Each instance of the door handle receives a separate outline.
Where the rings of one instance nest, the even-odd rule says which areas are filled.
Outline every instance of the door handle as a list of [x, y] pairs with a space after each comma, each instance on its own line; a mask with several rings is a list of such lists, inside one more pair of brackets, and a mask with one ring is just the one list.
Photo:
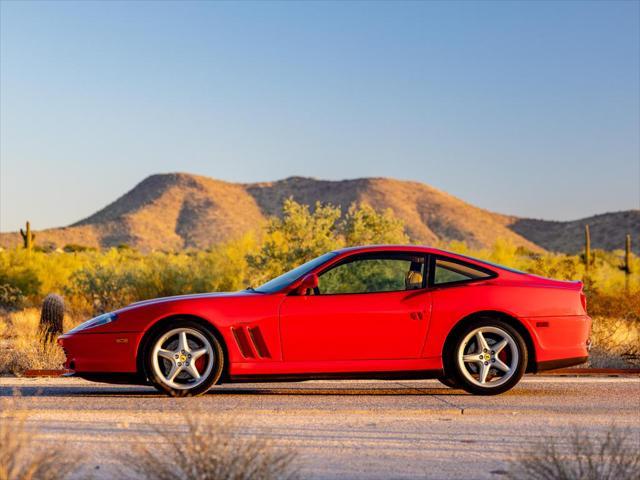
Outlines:
[[422, 320], [423, 318], [423, 312], [419, 311], [415, 312], [411, 312], [410, 315], [411, 319], [416, 320]]

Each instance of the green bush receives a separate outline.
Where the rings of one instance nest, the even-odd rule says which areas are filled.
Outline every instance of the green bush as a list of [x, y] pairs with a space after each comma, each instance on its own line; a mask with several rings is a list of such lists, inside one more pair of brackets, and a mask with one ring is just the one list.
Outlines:
[[26, 296], [31, 296], [37, 294], [42, 284], [38, 271], [34, 269], [30, 257], [29, 252], [23, 249], [14, 249], [0, 252], [0, 284], [5, 285], [9, 285]]
[[94, 268], [84, 268], [73, 273], [70, 278], [70, 286], [64, 290], [69, 295], [76, 295], [85, 297], [92, 309], [92, 313], [98, 314], [114, 310], [127, 304], [135, 299], [135, 277], [133, 272], [115, 265], [98, 265]]
[[91, 251], [95, 251], [96, 249], [94, 248], [81, 245], [77, 244], [68, 244], [63, 247], [63, 251], [67, 252], [68, 253], [78, 252]]

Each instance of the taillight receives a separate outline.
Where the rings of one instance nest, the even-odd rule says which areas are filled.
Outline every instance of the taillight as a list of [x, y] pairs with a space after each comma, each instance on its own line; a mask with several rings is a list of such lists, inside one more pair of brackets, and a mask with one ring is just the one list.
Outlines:
[[586, 294], [585, 296], [584, 292], [580, 292], [580, 296], [582, 305], [585, 312], [586, 314], [587, 310], [587, 303]]

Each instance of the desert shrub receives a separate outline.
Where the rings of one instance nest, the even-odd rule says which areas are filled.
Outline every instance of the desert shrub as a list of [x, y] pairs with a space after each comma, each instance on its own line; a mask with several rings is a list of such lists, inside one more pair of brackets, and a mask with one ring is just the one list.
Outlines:
[[590, 355], [590, 366], [598, 368], [622, 368], [631, 366], [635, 367], [640, 366], [640, 292], [628, 292], [624, 290], [620, 292], [602, 292], [594, 287], [588, 294], [588, 310], [593, 319], [591, 338], [593, 342], [593, 348]]
[[169, 427], [161, 427], [158, 431], [164, 441], [150, 445], [142, 440], [134, 448], [120, 454], [122, 476], [128, 478], [131, 469], [139, 478], [159, 480], [172, 480], [176, 478], [191, 480], [285, 480], [299, 478], [293, 463], [295, 455], [292, 451], [277, 449], [264, 439], [242, 436], [232, 424], [205, 417], [200, 413], [187, 415], [183, 418], [186, 429], [178, 432]]
[[517, 459], [513, 462], [509, 471], [510, 478], [522, 480], [637, 480], [640, 476], [640, 451], [638, 447], [639, 437], [612, 426], [608, 431], [601, 435], [590, 434], [575, 428], [567, 439], [547, 438], [536, 442], [521, 452]]
[[92, 247], [88, 247], [83, 245], [75, 244], [68, 244], [63, 247], [63, 251], [69, 253], [80, 252], [91, 251], [95, 251], [96, 249]]
[[33, 267], [27, 252], [16, 249], [15, 250], [3, 251], [0, 257], [0, 284], [9, 286], [20, 291], [25, 296], [33, 295], [37, 294], [42, 283], [37, 272]]
[[253, 283], [252, 272], [247, 260], [248, 256], [255, 253], [258, 247], [256, 239], [252, 234], [248, 234], [235, 241], [216, 245], [211, 250], [204, 252], [191, 252], [192, 267], [195, 273], [195, 278], [193, 288], [195, 292], [228, 291], [235, 291], [243, 289]]
[[25, 427], [25, 417], [14, 412], [8, 402], [4, 402], [0, 409], [0, 480], [62, 480], [69, 477], [76, 472], [78, 465], [78, 458], [76, 453], [70, 451], [59, 445], [49, 444], [45, 447], [38, 447], [34, 445], [32, 434]]
[[[63, 350], [54, 342], [47, 342], [44, 333], [40, 330], [39, 319], [40, 313], [38, 309], [30, 308], [19, 311], [6, 313], [0, 316], [0, 374], [7, 373], [19, 374], [30, 369], [57, 369], [61, 368], [65, 358]], [[65, 331], [79, 323], [73, 318], [65, 317]]]
[[193, 267], [191, 258], [186, 255], [177, 255], [158, 253], [152, 253], [140, 260], [137, 268], [129, 270], [122, 279], [131, 289], [131, 297], [137, 299], [144, 299], [169, 296], [190, 293], [194, 291], [194, 285], [198, 280], [198, 272]]
[[64, 287], [68, 285], [72, 273], [96, 263], [103, 254], [86, 252], [78, 253], [63, 253], [55, 252], [47, 253], [35, 251], [30, 253], [22, 248], [17, 248], [0, 251], [0, 283], [7, 284], [19, 289], [26, 298], [28, 305], [37, 305], [47, 293], [54, 291], [63, 291]]
[[590, 366], [596, 368], [620, 368], [640, 366], [640, 323], [637, 319], [616, 317], [594, 316], [592, 325], [591, 338], [593, 343], [589, 361]]
[[23, 304], [25, 298], [20, 289], [9, 284], [0, 284], [0, 308], [7, 310], [12, 310], [20, 308]]
[[70, 285], [64, 290], [67, 294], [85, 297], [91, 306], [93, 314], [98, 314], [114, 310], [128, 304], [134, 299], [135, 277], [131, 271], [120, 265], [97, 265], [93, 267], [86, 267], [73, 273], [70, 279]]
[[592, 316], [604, 316], [640, 322], [640, 291], [631, 292], [624, 290], [616, 292], [603, 292], [597, 289], [593, 289], [589, 294], [588, 299], [588, 310]]

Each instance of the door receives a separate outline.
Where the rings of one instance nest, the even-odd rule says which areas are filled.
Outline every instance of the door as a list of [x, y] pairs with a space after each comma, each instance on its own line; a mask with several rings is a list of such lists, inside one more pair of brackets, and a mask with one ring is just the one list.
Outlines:
[[319, 287], [314, 294], [287, 296], [281, 305], [280, 320], [283, 356], [284, 361], [321, 361], [407, 359], [419, 357], [424, 343], [430, 316], [431, 304], [430, 295], [426, 290], [426, 264], [424, 255], [399, 252], [354, 255], [319, 273]]

